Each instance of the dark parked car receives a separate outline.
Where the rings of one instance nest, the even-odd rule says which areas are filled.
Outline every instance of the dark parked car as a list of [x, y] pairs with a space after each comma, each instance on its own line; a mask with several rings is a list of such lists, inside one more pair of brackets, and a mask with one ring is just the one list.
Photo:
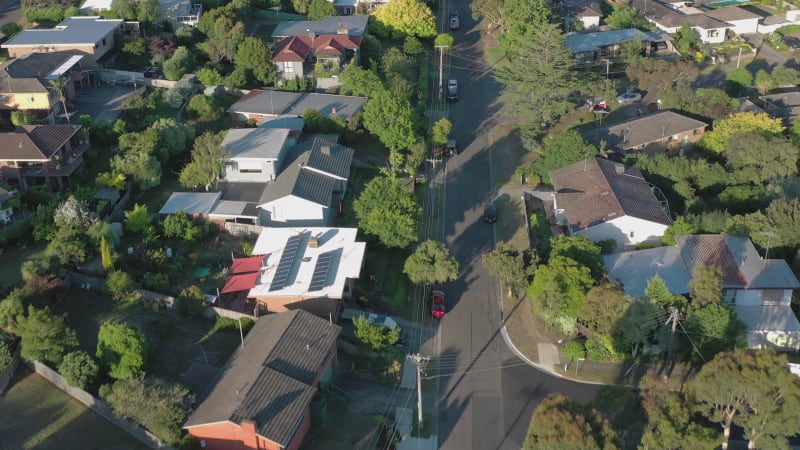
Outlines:
[[496, 222], [497, 218], [497, 213], [496, 206], [490, 202], [485, 205], [483, 219], [488, 223], [492, 223]]

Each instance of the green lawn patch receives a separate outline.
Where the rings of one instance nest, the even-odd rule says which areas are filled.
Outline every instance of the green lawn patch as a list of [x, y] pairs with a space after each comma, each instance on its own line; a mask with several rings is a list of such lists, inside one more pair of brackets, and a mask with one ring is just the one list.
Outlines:
[[61, 450], [70, 448], [85, 449], [146, 450], [148, 447], [84, 406], [23, 365], [17, 371], [8, 392], [0, 397], [0, 435], [2, 439], [0, 447], [11, 449]]
[[386, 420], [382, 417], [374, 415], [356, 414], [338, 406], [331, 406], [333, 402], [328, 401], [327, 423], [313, 423], [310, 431], [303, 444], [303, 448], [310, 450], [350, 450], [356, 448], [367, 448], [368, 443], [376, 441], [377, 435]]
[[5, 287], [13, 285], [22, 281], [20, 270], [21, 265], [27, 260], [40, 257], [44, 254], [47, 244], [46, 242], [36, 242], [35, 244], [24, 246], [15, 246], [5, 249], [0, 257], [0, 286]]

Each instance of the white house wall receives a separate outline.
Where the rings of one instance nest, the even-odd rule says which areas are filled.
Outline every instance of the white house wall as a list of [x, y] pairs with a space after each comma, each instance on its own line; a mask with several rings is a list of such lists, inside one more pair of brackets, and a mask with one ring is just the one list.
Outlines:
[[622, 251], [625, 247], [629, 247], [640, 243], [647, 242], [659, 243], [667, 227], [666, 225], [626, 216], [620, 218], [600, 224], [578, 232], [574, 234], [585, 236], [593, 242], [596, 242], [607, 239], [614, 239], [617, 243], [617, 251]]
[[[724, 42], [726, 33], [726, 28], [718, 29], [707, 30], [699, 27], [693, 27], [699, 35], [702, 42], [711, 44]], [[713, 31], [717, 32], [716, 36], [709, 36], [709, 32]]]
[[[275, 180], [277, 172], [278, 161], [274, 159], [262, 160], [242, 160], [232, 159], [229, 164], [225, 164], [225, 173], [224, 178], [230, 182], [257, 182], [262, 183]], [[257, 168], [261, 172], [242, 172], [239, 170], [251, 170]]]
[[752, 18], [754, 19], [749, 19], [726, 21], [731, 25], [731, 29], [737, 34], [754, 33], [758, 32], [758, 26], [759, 18]]
[[328, 226], [327, 222], [328, 218], [328, 207], [324, 206], [293, 196], [287, 196], [282, 198], [260, 206], [264, 214], [261, 214], [261, 226]]

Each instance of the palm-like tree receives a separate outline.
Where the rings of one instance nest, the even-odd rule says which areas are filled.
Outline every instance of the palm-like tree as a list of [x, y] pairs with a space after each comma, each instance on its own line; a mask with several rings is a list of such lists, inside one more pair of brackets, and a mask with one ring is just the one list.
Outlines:
[[59, 100], [62, 104], [67, 122], [70, 123], [69, 112], [68, 114], [66, 103], [66, 98], [63, 90], [67, 83], [65, 79], [61, 77], [49, 81], [52, 88], [56, 90], [59, 94]]

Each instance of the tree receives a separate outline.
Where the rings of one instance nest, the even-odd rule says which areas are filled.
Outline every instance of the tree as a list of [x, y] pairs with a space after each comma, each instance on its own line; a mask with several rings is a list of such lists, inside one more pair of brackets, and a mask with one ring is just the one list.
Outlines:
[[365, 315], [361, 315], [353, 319], [354, 329], [355, 334], [358, 339], [369, 346], [374, 350], [379, 351], [389, 348], [399, 341], [401, 328], [396, 328], [392, 331], [385, 325], [370, 322]]
[[215, 67], [202, 67], [197, 73], [197, 78], [200, 83], [205, 86], [213, 86], [220, 85], [224, 84], [224, 78]]
[[147, 190], [159, 185], [161, 182], [161, 177], [162, 173], [161, 164], [155, 156], [137, 152], [114, 156], [111, 161], [111, 167], [115, 172], [123, 174], [136, 183], [141, 190]]
[[59, 96], [59, 100], [64, 110], [64, 115], [68, 123], [70, 123], [70, 119], [69, 114], [66, 103], [66, 98], [64, 94], [64, 88], [67, 84], [67, 81], [63, 77], [59, 77], [49, 81], [51, 87], [57, 92]]
[[652, 302], [662, 308], [667, 309], [671, 307], [676, 307], [681, 310], [685, 309], [686, 303], [686, 299], [682, 296], [671, 292], [663, 279], [659, 275], [655, 275], [650, 279], [648, 280], [644, 295]]
[[16, 22], [10, 22], [0, 26], [0, 31], [9, 39], [20, 33], [24, 29], [22, 25]]
[[106, 237], [102, 236], [100, 245], [101, 261], [104, 270], [109, 271], [113, 269], [113, 262], [110, 243]]
[[9, 346], [4, 340], [0, 340], [0, 371], [4, 371], [6, 369], [13, 359], [13, 355]]
[[754, 84], [759, 93], [763, 94], [767, 94], [771, 90], [775, 88], [775, 84], [770, 74], [763, 69], [759, 69], [756, 73]]
[[452, 124], [447, 118], [442, 118], [433, 124], [431, 131], [431, 139], [434, 144], [439, 145], [444, 145], [448, 142], [450, 133], [452, 129]]
[[443, 243], [432, 240], [426, 240], [419, 245], [413, 254], [406, 259], [403, 272], [407, 275], [412, 283], [417, 284], [429, 284], [442, 283], [457, 280], [459, 272], [459, 266], [458, 262], [450, 253], [448, 249]]
[[598, 411], [581, 407], [572, 400], [562, 394], [549, 394], [534, 410], [527, 436], [523, 449], [528, 450], [596, 449], [611, 450], [619, 449], [616, 442], [616, 434], [608, 422]]
[[502, 6], [502, 12], [504, 24], [502, 32], [498, 37], [500, 44], [500, 48], [507, 54], [512, 57], [516, 56], [519, 52], [520, 44], [531, 37], [537, 29], [550, 23], [552, 18], [552, 12], [550, 8], [546, 3], [535, 0], [505, 0]]
[[147, 51], [147, 42], [144, 38], [140, 37], [135, 37], [125, 42], [122, 49], [122, 53], [126, 55], [129, 58], [136, 60], [141, 57], [145, 55]]
[[293, 0], [291, 1], [293, 8], [297, 14], [303, 15], [307, 14], [310, 4], [310, 0]]
[[716, 303], [710, 303], [698, 309], [691, 309], [685, 321], [685, 331], [690, 340], [691, 350], [691, 357], [698, 366], [710, 360], [720, 352], [746, 347], [746, 340], [747, 326], [739, 320], [735, 311], [717, 301]]
[[577, 319], [593, 331], [607, 336], [611, 336], [617, 323], [624, 314], [626, 309], [628, 308], [629, 302], [619, 287], [611, 283], [605, 283], [591, 288], [586, 294], [582, 305], [577, 315]]
[[332, 2], [325, 0], [311, 0], [311, 1], [308, 7], [308, 20], [313, 21], [320, 20], [328, 16], [337, 16], [337, 11]]
[[[585, 358], [586, 354], [586, 351], [583, 344], [576, 340], [571, 340], [565, 345], [563, 350], [565, 355], [569, 360], [570, 362], [574, 362], [580, 359]], [[564, 370], [567, 371], [567, 365], [565, 362]], [[576, 368], [576, 374], [577, 372], [577, 366]]]
[[17, 324], [15, 333], [21, 338], [21, 356], [30, 361], [40, 361], [55, 364], [59, 364], [67, 352], [78, 345], [75, 331], [68, 327], [63, 317], [52, 314], [49, 308], [38, 309], [29, 304], [26, 317]]
[[16, 111], [12, 111], [10, 115], [11, 121], [14, 126], [18, 126], [32, 124], [36, 123], [36, 118], [30, 111], [24, 110], [18, 110]]
[[692, 421], [691, 401], [684, 392], [671, 390], [667, 384], [661, 381], [661, 377], [651, 370], [642, 379], [640, 383], [641, 405], [648, 421], [640, 443], [646, 448], [670, 450], [693, 449], [709, 449], [717, 447], [721, 437], [720, 433]]
[[371, 97], [383, 89], [383, 85], [379, 76], [372, 70], [353, 64], [348, 64], [340, 74], [339, 78], [341, 85], [340, 89], [343, 94], [358, 96]]
[[598, 280], [605, 275], [605, 266], [599, 246], [584, 236], [571, 236], [561, 235], [551, 240], [551, 244], [550, 257], [564, 256], [571, 259], [588, 268], [591, 272], [593, 279]]
[[144, 235], [151, 233], [153, 226], [152, 217], [148, 211], [147, 206], [142, 204], [136, 203], [131, 211], [125, 211], [125, 226], [127, 230], [137, 234]]
[[775, 87], [796, 87], [800, 82], [800, 72], [794, 68], [781, 66], [777, 66], [772, 70], [771, 75], [773, 83]]
[[649, 301], [638, 299], [632, 299], [621, 318], [613, 325], [614, 329], [613, 333], [619, 351], [629, 352], [634, 359], [640, 354], [641, 347], [646, 345], [649, 339], [666, 319], [666, 312], [657, 305]]
[[574, 321], [582, 305], [585, 294], [594, 285], [590, 269], [569, 258], [562, 256], [550, 257], [548, 264], [539, 266], [536, 274], [528, 292], [533, 302], [534, 309], [541, 318], [552, 324], [556, 324], [559, 317], [569, 318]]
[[[261, 39], [256, 37], [245, 37], [238, 46], [236, 53], [235, 62], [236, 67], [247, 71], [254, 78], [265, 85], [272, 83], [275, 79], [275, 73], [271, 59], [271, 52]], [[321, 1], [333, 8], [333, 3], [326, 0], [314, 0]]]
[[192, 55], [185, 46], [178, 47], [170, 58], [164, 61], [163, 66], [163, 72], [167, 80], [176, 81], [191, 70], [193, 63]]
[[136, 288], [136, 283], [127, 272], [120, 270], [108, 272], [106, 283], [106, 288], [112, 295], [114, 299], [118, 301], [126, 299], [129, 295], [133, 293]]
[[195, 241], [200, 235], [200, 228], [181, 210], [179, 210], [175, 213], [170, 215], [163, 220], [163, 225], [164, 235], [169, 238], [180, 238], [187, 241]]
[[371, 14], [375, 19], [375, 32], [378, 36], [391, 37], [399, 39], [409, 35], [424, 38], [430, 38], [436, 36], [436, 24], [434, 15], [429, 6], [419, 0], [394, 0], [375, 9]]
[[737, 68], [730, 72], [726, 77], [726, 85], [725, 89], [728, 94], [734, 97], [737, 97], [742, 95], [753, 86], [753, 77], [749, 70], [742, 68]]
[[701, 308], [711, 304], [719, 303], [722, 298], [722, 271], [718, 266], [706, 265], [697, 268], [689, 282], [689, 286], [692, 303], [692, 307], [697, 308]]
[[100, 396], [112, 409], [118, 416], [133, 420], [145, 427], [162, 440], [171, 444], [176, 444], [182, 435], [181, 426], [189, 412], [194, 401], [194, 396], [185, 386], [152, 377], [137, 377], [129, 379], [119, 380], [110, 385], [103, 385], [100, 390]]
[[208, 38], [205, 42], [198, 44], [198, 48], [205, 52], [213, 64], [219, 64], [224, 58], [231, 62], [235, 62], [235, 57], [237, 53], [237, 49], [247, 36], [244, 24], [226, 16], [220, 16], [213, 22], [213, 26], [206, 34]]
[[397, 150], [407, 148], [416, 141], [413, 112], [411, 105], [407, 99], [393, 92], [380, 90], [366, 103], [363, 115], [365, 128], [371, 133], [377, 136], [379, 140], [391, 150]]
[[[163, 95], [164, 101], [174, 108], [180, 108], [186, 100], [187, 101], [195, 91], [196, 84], [192, 81], [183, 79], [177, 82], [173, 87], [165, 91]], [[159, 120], [165, 120], [164, 118]]]
[[203, 310], [208, 307], [208, 303], [206, 299], [205, 295], [200, 287], [194, 285], [182, 290], [178, 298], [183, 303], [186, 308], [186, 312], [192, 315], [198, 315], [202, 314]]
[[99, 369], [97, 363], [86, 353], [82, 351], [75, 351], [65, 355], [63, 360], [59, 368], [59, 372], [66, 380], [70, 385], [84, 390], [91, 385], [98, 373]]
[[204, 185], [206, 192], [212, 184], [221, 176], [222, 170], [222, 163], [227, 153], [221, 146], [223, 138], [221, 134], [216, 134], [207, 132], [195, 140], [194, 147], [192, 151], [190, 164], [189, 162], [180, 173], [179, 180], [182, 186], [193, 189]]
[[[735, 170], [733, 176], [741, 182], [747, 183], [760, 184], [778, 177], [790, 177], [797, 173], [796, 166], [798, 159], [798, 148], [790, 141], [782, 136], [767, 136], [753, 132], [745, 132], [734, 135], [729, 141], [724, 153], [730, 167]], [[761, 149], [755, 152], [751, 150], [755, 148]]]
[[723, 153], [736, 136], [747, 133], [754, 133], [771, 137], [777, 136], [783, 133], [784, 129], [780, 118], [773, 118], [765, 113], [759, 113], [741, 112], [734, 114], [728, 118], [722, 119], [715, 122], [713, 130], [705, 133], [699, 143], [703, 147], [716, 153]]
[[151, 125], [150, 129], [157, 133], [159, 145], [165, 153], [166, 158], [161, 159], [165, 162], [167, 158], [178, 155], [185, 151], [188, 142], [194, 139], [195, 131], [193, 127], [183, 124], [179, 124], [172, 118], [160, 118]]
[[151, 62], [157, 65], [161, 65], [174, 54], [178, 46], [177, 40], [174, 38], [165, 38], [158, 34], [150, 36], [148, 46], [151, 56]]
[[221, 120], [223, 112], [223, 109], [213, 97], [209, 97], [201, 93], [191, 98], [185, 108], [186, 116], [192, 119], [204, 122], [211, 122]]
[[673, 41], [676, 49], [677, 49], [682, 53], [689, 53], [693, 50], [699, 48], [702, 42], [697, 31], [688, 24], [683, 24], [675, 35]]
[[496, 277], [500, 278], [501, 283], [508, 291], [508, 295], [510, 296], [520, 293], [522, 289], [527, 283], [527, 277], [535, 268], [535, 262], [527, 271], [523, 254], [511, 245], [503, 241], [499, 241], [494, 250], [482, 255], [482, 262], [490, 276]]
[[69, 228], [73, 230], [84, 230], [97, 221], [91, 214], [86, 206], [85, 202], [77, 200], [74, 195], [70, 195], [67, 199], [60, 204], [55, 210], [53, 214], [53, 222], [59, 228]]
[[500, 97], [508, 106], [510, 115], [517, 117], [520, 129], [526, 137], [537, 136], [541, 133], [542, 127], [552, 123], [574, 107], [567, 99], [574, 92], [585, 85], [587, 75], [577, 70], [574, 56], [565, 46], [565, 36], [557, 24], [546, 23], [534, 28], [529, 36], [515, 44], [518, 48], [508, 62], [495, 71], [495, 78], [504, 86]]
[[102, 365], [109, 370], [109, 376], [118, 380], [134, 378], [143, 372], [149, 350], [146, 336], [142, 331], [122, 323], [104, 322], [99, 329], [96, 356]]
[[800, 425], [800, 417], [797, 413], [800, 402], [800, 381], [789, 372], [786, 356], [777, 355], [771, 350], [746, 351], [737, 349], [731, 352], [720, 353], [711, 361], [705, 364], [693, 381], [691, 387], [698, 411], [713, 422], [719, 423], [723, 430], [722, 449], [727, 449], [731, 426], [735, 424], [745, 429], [745, 438], [749, 440], [748, 448], [755, 448], [758, 441], [765, 440], [777, 448], [788, 447], [787, 437], [795, 434]]
[[421, 209], [412, 193], [395, 178], [380, 176], [368, 182], [362, 192], [352, 205], [359, 222], [359, 226], [364, 232], [377, 236], [385, 246], [390, 247], [404, 248], [418, 239], [418, 228]]
[[648, 23], [645, 19], [640, 16], [637, 10], [626, 6], [615, 5], [611, 14], [604, 19], [606, 24], [612, 29], [617, 30], [646, 27]]
[[491, 35], [498, 29], [502, 30], [505, 21], [504, 14], [504, 1], [500, 0], [473, 0], [470, 4], [472, 11], [472, 17], [477, 20], [479, 17], [483, 17], [487, 24], [487, 30]]
[[549, 172], [554, 170], [585, 159], [590, 158], [598, 154], [598, 150], [593, 144], [588, 144], [582, 136], [576, 130], [569, 130], [544, 138], [542, 142], [542, 155], [534, 162], [534, 169], [541, 179], [546, 182], [551, 183]]
[[434, 46], [443, 50], [446, 50], [452, 48], [454, 41], [454, 37], [447, 33], [439, 33], [434, 40]]

